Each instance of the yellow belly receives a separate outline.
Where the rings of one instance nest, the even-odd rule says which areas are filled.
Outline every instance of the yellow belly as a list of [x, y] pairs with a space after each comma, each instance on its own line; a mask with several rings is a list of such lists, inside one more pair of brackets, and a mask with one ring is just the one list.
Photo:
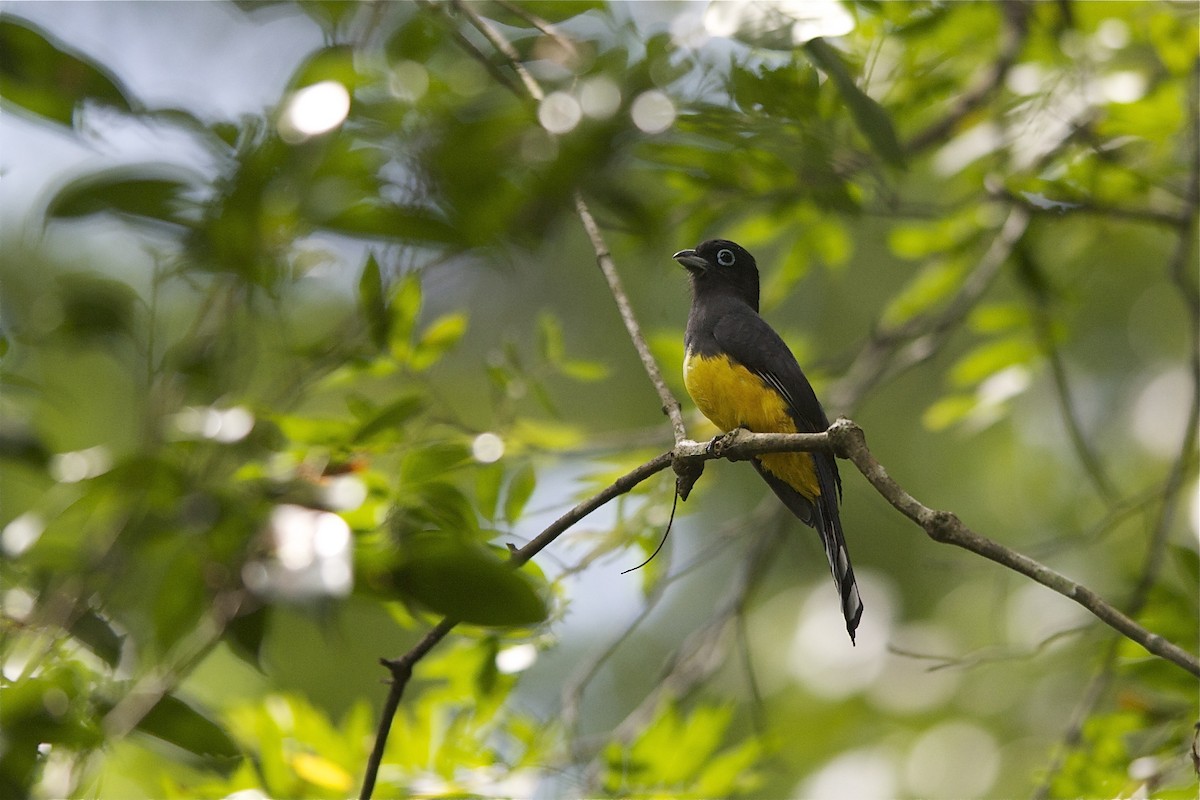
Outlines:
[[[784, 399], [758, 377], [743, 367], [722, 356], [706, 357], [688, 354], [684, 363], [684, 381], [686, 389], [701, 412], [720, 429], [727, 432], [740, 426], [756, 432], [798, 433]], [[807, 497], [814, 498], [821, 494], [812, 457], [809, 453], [774, 453], [757, 457], [764, 468]]]

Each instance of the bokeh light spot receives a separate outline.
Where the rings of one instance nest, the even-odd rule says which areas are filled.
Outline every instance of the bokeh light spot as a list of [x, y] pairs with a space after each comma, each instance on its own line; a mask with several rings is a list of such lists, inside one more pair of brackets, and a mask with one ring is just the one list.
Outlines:
[[559, 91], [551, 93], [543, 99], [539, 106], [538, 117], [540, 124], [549, 132], [555, 134], [564, 134], [575, 128], [581, 120], [583, 112], [579, 102], [568, 93]]
[[675, 105], [667, 95], [657, 90], [650, 90], [639, 95], [634, 101], [631, 107], [630, 112], [634, 124], [644, 132], [652, 134], [660, 133], [671, 127], [676, 117]]
[[294, 143], [331, 131], [341, 125], [349, 114], [351, 98], [346, 87], [335, 81], [322, 81], [298, 90], [291, 95], [285, 106], [278, 125], [280, 136], [286, 141]]
[[538, 654], [537, 649], [533, 644], [523, 643], [499, 651], [495, 658], [496, 667], [501, 674], [514, 674], [526, 670], [536, 662]]
[[935, 726], [920, 737], [912, 747], [905, 768], [906, 781], [913, 795], [930, 798], [960, 798], [985, 796], [999, 774], [1000, 756], [996, 741], [990, 733], [977, 725], [962, 721], [952, 721]]
[[583, 113], [587, 116], [594, 119], [606, 119], [616, 113], [620, 106], [621, 100], [621, 91], [615, 82], [603, 75], [586, 80], [581, 86], [579, 92], [579, 100]]
[[414, 103], [422, 98], [428, 90], [430, 82], [428, 72], [424, 66], [416, 62], [404, 60], [393, 66], [389, 79], [389, 90], [393, 96], [405, 102]]
[[476, 436], [472, 443], [472, 454], [475, 460], [481, 463], [492, 463], [498, 460], [503, 456], [505, 448], [503, 439], [495, 433], [485, 432]]

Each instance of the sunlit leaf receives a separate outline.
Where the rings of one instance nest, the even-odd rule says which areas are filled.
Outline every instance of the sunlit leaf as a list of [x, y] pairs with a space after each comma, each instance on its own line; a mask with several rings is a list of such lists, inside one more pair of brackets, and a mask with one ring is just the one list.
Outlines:
[[410, 366], [417, 371], [425, 370], [438, 361], [446, 351], [459, 341], [466, 331], [468, 322], [465, 313], [448, 313], [437, 318], [423, 330], [409, 361]]
[[974, 348], [956, 362], [950, 373], [950, 381], [959, 388], [973, 385], [1006, 368], [1018, 364], [1026, 364], [1038, 357], [1038, 348], [1028, 337], [1017, 335], [986, 342]]

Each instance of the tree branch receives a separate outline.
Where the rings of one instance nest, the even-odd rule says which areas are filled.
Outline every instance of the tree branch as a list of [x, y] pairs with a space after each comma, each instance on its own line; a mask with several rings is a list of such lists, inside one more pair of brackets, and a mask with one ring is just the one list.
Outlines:
[[670, 419], [676, 445], [686, 440], [686, 432], [680, 404], [668, 387], [642, 333], [610, 254], [597, 225], [581, 194], [576, 191], [575, 198], [576, 210], [595, 252], [597, 263], [605, 277], [629, 336], [635, 347], [651, 382], [657, 391], [664, 411]]
[[1013, 207], [982, 257], [951, 300], [939, 311], [919, 316], [898, 325], [877, 330], [828, 393], [829, 407], [836, 413], [844, 413], [853, 408], [865, 393], [883, 381], [923, 362], [935, 354], [959, 321], [975, 307], [1025, 234], [1030, 220], [1030, 212], [1024, 208]]
[[1150, 652], [1176, 664], [1200, 678], [1200, 660], [1195, 655], [1151, 632], [1107, 602], [1094, 592], [1031, 558], [985, 537], [966, 526], [951, 512], [935, 510], [921, 504], [892, 479], [867, 448], [864, 432], [850, 420], [839, 419], [830, 428], [828, 434], [834, 443], [838, 455], [850, 460], [886, 500], [898, 510], [921, 527], [936, 541], [954, 545], [975, 553], [1022, 574], [1080, 604], [1100, 620]]
[[[591, 497], [577, 504], [524, 546], [513, 551], [510, 563], [519, 567], [592, 512], [665, 469], [720, 458], [739, 460], [763, 453], [829, 451], [851, 461], [888, 503], [921, 527], [934, 540], [966, 549], [1022, 574], [1080, 604], [1100, 620], [1154, 654], [1200, 677], [1200, 659], [1138, 624], [1089, 589], [1029, 557], [996, 542], [968, 528], [953, 513], [931, 509], [921, 503], [894, 481], [868, 449], [863, 431], [852, 421], [843, 418], [836, 420], [827, 432], [814, 434], [755, 433], [740, 429], [719, 437], [707, 444], [687, 440], [633, 469]], [[360, 797], [365, 800], [371, 797], [391, 723], [415, 664], [455, 627], [458, 622], [446, 617], [411, 649], [398, 659], [382, 661], [392, 673], [392, 682]]]

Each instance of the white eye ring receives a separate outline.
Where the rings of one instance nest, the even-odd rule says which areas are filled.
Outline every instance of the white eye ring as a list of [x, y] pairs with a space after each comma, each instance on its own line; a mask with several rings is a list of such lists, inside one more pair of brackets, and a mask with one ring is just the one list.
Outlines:
[[725, 267], [732, 266], [735, 261], [735, 256], [732, 250], [726, 249], [722, 249], [718, 251], [716, 258], [718, 264]]

